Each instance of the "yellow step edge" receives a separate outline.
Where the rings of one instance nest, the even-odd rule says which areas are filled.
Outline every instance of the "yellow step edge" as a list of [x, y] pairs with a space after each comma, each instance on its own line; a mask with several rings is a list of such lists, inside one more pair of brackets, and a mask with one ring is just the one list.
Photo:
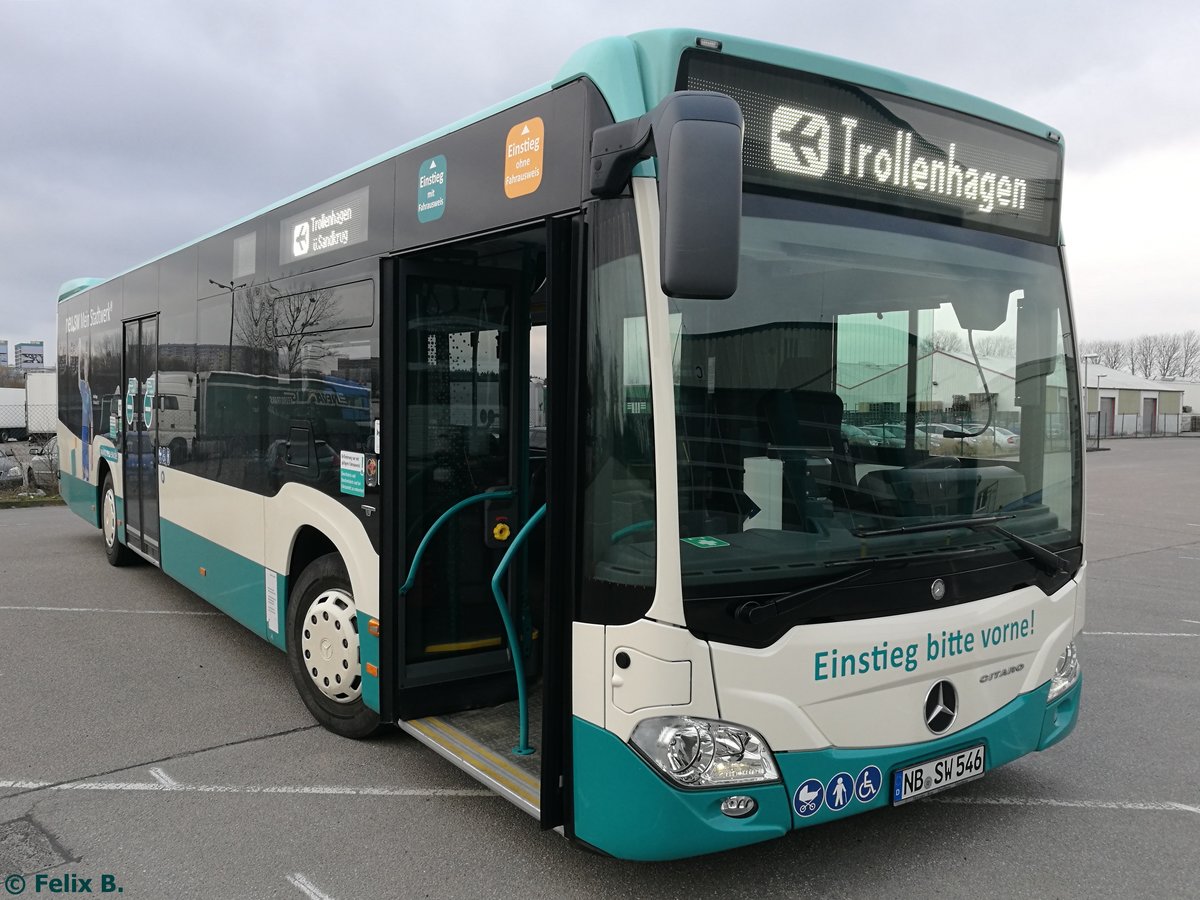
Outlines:
[[[511, 792], [537, 808], [540, 803], [540, 785], [530, 785], [523, 780], [513, 781], [505, 777], [503, 768], [498, 769], [488, 764], [489, 760], [484, 756], [474, 753], [468, 745], [455, 740], [454, 736], [443, 733], [434, 727], [429, 726], [426, 720], [407, 720], [406, 723], [419, 731], [428, 738], [446, 749], [456, 752], [462, 752], [476, 763], [479, 770]], [[537, 787], [537, 792], [532, 791], [530, 787]]]
[[509, 761], [498, 755], [492, 750], [476, 741], [460, 729], [438, 717], [427, 717], [424, 721], [432, 724], [435, 729], [440, 729], [445, 736], [460, 743], [464, 748], [489, 761], [503, 770], [526, 783], [532, 790], [540, 794], [540, 782], [528, 773], [517, 767]]

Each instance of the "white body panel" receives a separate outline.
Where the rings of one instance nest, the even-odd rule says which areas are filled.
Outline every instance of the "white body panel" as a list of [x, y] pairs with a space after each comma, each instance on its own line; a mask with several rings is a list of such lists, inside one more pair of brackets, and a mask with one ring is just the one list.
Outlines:
[[[952, 734], [992, 714], [1020, 694], [1034, 689], [1051, 678], [1059, 654], [1075, 634], [1077, 584], [1073, 582], [1049, 599], [1034, 587], [964, 605], [893, 617], [797, 627], [769, 648], [755, 649], [712, 643], [712, 656], [722, 718], [759, 729], [775, 751], [806, 750], [828, 747], [870, 747], [914, 743], [933, 739], [920, 714], [929, 688], [940, 678], [950, 678], [959, 691], [960, 713], [947, 734]], [[862, 652], [870, 654], [878, 646], [890, 655], [901, 648], [904, 662], [879, 670], [857, 671]], [[971, 649], [946, 657], [941, 650], [942, 632], [972, 635]], [[938, 658], [930, 660], [930, 637], [939, 644]], [[841, 669], [844, 658], [853, 657], [854, 673]], [[998, 678], [988, 675], [1021, 666], [1019, 670]], [[1027, 633], [1022, 638], [1020, 625], [1032, 615]], [[910, 668], [907, 648], [915, 645]], [[989, 639], [999, 627], [1000, 642]]]
[[265, 497], [171, 468], [161, 466], [159, 492], [161, 517], [271, 570], [293, 578], [300, 573], [287, 571], [296, 533], [305, 525], [315, 528], [332, 541], [346, 563], [358, 610], [370, 616], [379, 615], [378, 557], [362, 525], [350, 510], [327, 495], [294, 483], [285, 484], [274, 497]]

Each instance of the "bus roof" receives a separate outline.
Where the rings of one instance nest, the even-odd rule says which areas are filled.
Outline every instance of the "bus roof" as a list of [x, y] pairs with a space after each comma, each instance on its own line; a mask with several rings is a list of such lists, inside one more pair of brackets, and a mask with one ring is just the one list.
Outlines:
[[1060, 134], [1043, 123], [987, 100], [920, 79], [865, 64], [787, 46], [694, 29], [661, 29], [593, 41], [571, 55], [552, 81], [537, 86], [406, 143], [107, 278], [75, 278], [60, 286], [58, 303], [81, 292], [100, 285], [201, 242], [394, 157], [582, 77], [590, 78], [606, 101], [616, 122], [641, 116], [674, 90], [680, 57], [685, 50], [698, 47], [698, 39], [720, 42], [720, 53], [794, 69], [893, 93], [965, 113], [1041, 137]]

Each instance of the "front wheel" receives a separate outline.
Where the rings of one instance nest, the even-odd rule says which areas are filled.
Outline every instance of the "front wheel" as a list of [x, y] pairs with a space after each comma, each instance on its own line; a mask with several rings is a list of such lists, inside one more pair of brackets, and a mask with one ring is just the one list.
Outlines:
[[114, 489], [111, 474], [105, 474], [102, 491], [102, 512], [101, 521], [105, 544], [107, 558], [110, 565], [118, 567], [128, 565], [134, 561], [134, 554], [118, 539], [117, 514]]
[[339, 554], [327, 554], [311, 563], [300, 575], [292, 592], [286, 615], [289, 668], [302, 699], [312, 715], [326, 728], [343, 737], [366, 738], [380, 728], [379, 715], [366, 706], [362, 698], [362, 671], [359, 636], [360, 623], [347, 572]]

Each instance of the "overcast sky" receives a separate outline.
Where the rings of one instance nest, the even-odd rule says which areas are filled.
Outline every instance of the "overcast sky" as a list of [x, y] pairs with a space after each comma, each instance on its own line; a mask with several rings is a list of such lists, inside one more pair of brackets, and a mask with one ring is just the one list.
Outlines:
[[1079, 331], [1085, 340], [1200, 327], [1195, 269], [1200, 253], [1200, 6], [1186, 2], [853, 2], [660, 0], [514, 3], [226, 0], [0, 0], [0, 339], [55, 341], [55, 301], [60, 283], [75, 277], [112, 275], [445, 124], [552, 78], [572, 50], [598, 37], [673, 25], [771, 40], [871, 63], [974, 93], [1047, 122], [1067, 136], [1064, 224]]

